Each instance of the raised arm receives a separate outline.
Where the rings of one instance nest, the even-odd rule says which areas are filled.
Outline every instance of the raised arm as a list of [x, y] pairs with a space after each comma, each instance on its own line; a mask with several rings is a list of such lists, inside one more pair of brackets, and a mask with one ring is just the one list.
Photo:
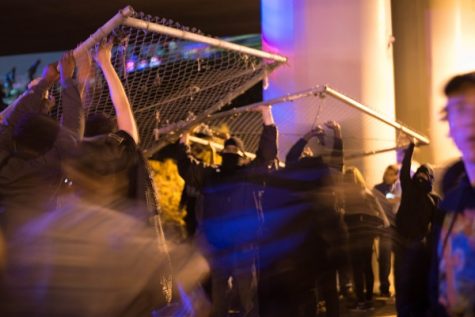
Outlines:
[[178, 171], [180, 175], [186, 183], [195, 188], [201, 189], [205, 180], [206, 174], [212, 170], [213, 168], [204, 164], [204, 163], [199, 161], [191, 155], [190, 150], [188, 143], [188, 133], [184, 133], [181, 138], [175, 153], [175, 158], [177, 162]]
[[303, 138], [301, 138], [291, 147], [286, 156], [286, 160], [285, 161], [286, 165], [289, 164], [293, 163], [298, 162], [306, 145], [307, 145], [308, 141], [304, 136]]
[[261, 135], [258, 149], [256, 153], [256, 157], [253, 162], [253, 164], [266, 164], [271, 162], [275, 160], [277, 156], [277, 131], [272, 114], [270, 106], [261, 106], [256, 108], [256, 112], [257, 111], [261, 112], [264, 127]]
[[9, 106], [2, 112], [2, 118], [3, 116], [2, 124], [13, 128], [25, 113], [46, 113], [51, 109], [47, 108], [50, 104], [45, 101], [48, 89], [59, 79], [59, 74], [57, 70], [57, 63], [47, 65], [44, 69], [41, 77], [30, 84], [28, 90], [19, 97]]
[[82, 104], [79, 90], [76, 83], [73, 81], [72, 77], [74, 72], [75, 64], [74, 58], [71, 51], [64, 54], [59, 62], [60, 76], [60, 80], [62, 91], [62, 101], [63, 111], [61, 119], [61, 123], [62, 127], [67, 129], [73, 136], [79, 140], [82, 139], [84, 133], [85, 119], [84, 110]]
[[325, 125], [333, 131], [334, 136], [333, 143], [333, 147], [331, 155], [331, 167], [335, 168], [342, 172], [344, 163], [343, 160], [343, 144], [341, 128], [340, 124], [333, 120], [325, 123]]
[[305, 147], [310, 139], [317, 136], [321, 136], [323, 132], [323, 129], [319, 126], [316, 127], [308, 132], [294, 144], [288, 152], [286, 156], [286, 164], [298, 162], [303, 152]]
[[410, 176], [411, 165], [415, 144], [414, 142], [411, 142], [405, 152], [400, 173], [400, 178], [402, 191], [404, 192], [405, 189], [411, 181], [411, 174]]
[[119, 77], [116, 72], [111, 62], [111, 55], [112, 43], [110, 41], [101, 45], [95, 55], [95, 61], [101, 69], [107, 82], [109, 89], [112, 102], [116, 113], [118, 128], [128, 133], [133, 138], [136, 143], [139, 143], [139, 136], [137, 127], [128, 98]]

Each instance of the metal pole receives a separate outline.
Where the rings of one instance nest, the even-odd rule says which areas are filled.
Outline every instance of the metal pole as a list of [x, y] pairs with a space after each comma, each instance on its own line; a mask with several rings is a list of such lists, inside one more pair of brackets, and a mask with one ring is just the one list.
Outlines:
[[[222, 144], [207, 140], [194, 136], [190, 135], [188, 137], [191, 142], [197, 143], [203, 145], [210, 146], [216, 149], [217, 150], [223, 150], [224, 146]], [[244, 152], [244, 153], [248, 158], [253, 159], [257, 156], [256, 155], [252, 153], [248, 152]]]
[[254, 103], [249, 105], [237, 108], [230, 109], [230, 110], [215, 114], [209, 117], [211, 119], [215, 119], [236, 114], [254, 110], [255, 107], [266, 105], [272, 105], [289, 102], [292, 102], [299, 99], [310, 96], [314, 96], [324, 91], [321, 86], [316, 86], [316, 87], [295, 93], [265, 101], [263, 102]]
[[[356, 154], [349, 155], [344, 157], [345, 160], [349, 160], [363, 157], [372, 155], [381, 154], [383, 153], [395, 151], [407, 148], [407, 144], [406, 146], [397, 146], [379, 150], [369, 151], [364, 152]], [[422, 143], [418, 143], [417, 145], [416, 143], [416, 147], [422, 146], [427, 144]]]
[[109, 35], [117, 26], [121, 25], [126, 18], [131, 16], [134, 12], [133, 8], [130, 5], [121, 10], [112, 18], [96, 31], [96, 32], [89, 36], [89, 38], [78, 46], [73, 52], [74, 56], [76, 57], [80, 55], [94, 46], [99, 42], [105, 37]]
[[180, 38], [180, 39], [192, 41], [209, 44], [209, 45], [239, 52], [262, 58], [284, 63], [287, 62], [287, 58], [280, 55], [267, 52], [232, 43], [186, 31], [177, 29], [159, 24], [130, 17], [127, 17], [122, 24], [132, 27]]
[[333, 89], [328, 86], [324, 86], [324, 93], [325, 93], [341, 101], [350, 106], [359, 110], [364, 113], [403, 132], [404, 133], [415, 138], [420, 142], [426, 145], [430, 143], [428, 138], [410, 129], [397, 122], [386, 117], [374, 110]]

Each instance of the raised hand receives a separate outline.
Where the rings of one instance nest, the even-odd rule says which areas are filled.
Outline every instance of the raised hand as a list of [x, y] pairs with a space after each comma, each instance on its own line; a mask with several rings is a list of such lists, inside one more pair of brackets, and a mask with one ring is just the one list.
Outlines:
[[99, 66], [101, 67], [103, 66], [111, 63], [111, 59], [112, 53], [111, 54], [113, 44], [111, 40], [110, 40], [106, 42], [103, 42], [97, 47], [94, 55], [94, 59]]
[[303, 138], [308, 141], [309, 140], [314, 137], [323, 137], [324, 133], [324, 130], [322, 126], [321, 125], [317, 125], [317, 126], [305, 134]]
[[255, 111], [261, 112], [264, 125], [270, 125], [274, 124], [274, 121], [270, 105], [260, 105], [253, 109]]
[[334, 131], [335, 136], [341, 138], [341, 125], [337, 122], [334, 120], [330, 120], [325, 123], [325, 126], [330, 129]]
[[74, 72], [75, 66], [75, 60], [72, 51], [67, 51], [69, 52], [64, 53], [61, 58], [59, 62], [59, 69], [60, 73], [61, 83], [64, 84], [65, 80], [68, 79], [72, 78]]
[[54, 63], [47, 65], [43, 70], [42, 74], [42, 78], [46, 80], [47, 82], [51, 84], [55, 82], [59, 79], [59, 73], [57, 67], [58, 63]]
[[401, 131], [398, 133], [397, 142], [397, 146], [400, 147], [404, 147], [411, 143], [412, 143], [416, 144], [417, 140], [413, 137], [412, 137]]

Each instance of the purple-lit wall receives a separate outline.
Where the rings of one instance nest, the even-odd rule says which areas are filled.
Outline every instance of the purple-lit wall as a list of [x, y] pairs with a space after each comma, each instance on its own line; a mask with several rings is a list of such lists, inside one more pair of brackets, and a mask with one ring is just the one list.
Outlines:
[[[318, 84], [328, 84], [332, 87], [392, 118], [395, 114], [390, 1], [358, 0], [261, 0], [263, 49], [282, 54], [289, 58], [288, 65], [283, 66], [270, 76], [270, 85], [263, 95], [267, 99], [310, 88]], [[345, 140], [346, 154], [390, 147], [395, 145], [395, 130], [345, 107], [331, 99], [306, 98], [288, 105], [275, 106], [273, 110], [280, 134], [279, 151], [280, 157], [284, 158], [290, 146], [316, 123], [322, 123], [331, 118], [342, 123]], [[395, 153], [390, 153], [347, 162], [347, 164], [361, 167], [371, 183], [379, 181], [386, 165], [395, 162]]]

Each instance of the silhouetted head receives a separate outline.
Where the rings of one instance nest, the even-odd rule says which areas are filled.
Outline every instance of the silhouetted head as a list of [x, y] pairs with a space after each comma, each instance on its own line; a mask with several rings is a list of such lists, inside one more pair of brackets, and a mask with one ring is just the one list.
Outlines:
[[55, 120], [44, 114], [33, 113], [29, 113], [22, 116], [18, 123], [15, 126], [13, 132], [13, 142], [16, 155], [26, 158], [32, 158], [43, 155], [52, 149], [60, 129], [59, 124]]
[[421, 189], [426, 192], [431, 192], [434, 180], [434, 173], [432, 168], [427, 164], [422, 164], [416, 171], [414, 175], [413, 174], [413, 179], [417, 186]]
[[108, 134], [114, 132], [117, 128], [115, 120], [102, 113], [93, 113], [88, 116], [86, 120], [84, 136], [87, 137], [92, 137], [103, 134]]
[[224, 147], [221, 153], [222, 159], [222, 163], [221, 165], [224, 170], [233, 170], [237, 168], [241, 163], [241, 159], [245, 157], [244, 145], [241, 139], [237, 137], [232, 137], [225, 140]]

